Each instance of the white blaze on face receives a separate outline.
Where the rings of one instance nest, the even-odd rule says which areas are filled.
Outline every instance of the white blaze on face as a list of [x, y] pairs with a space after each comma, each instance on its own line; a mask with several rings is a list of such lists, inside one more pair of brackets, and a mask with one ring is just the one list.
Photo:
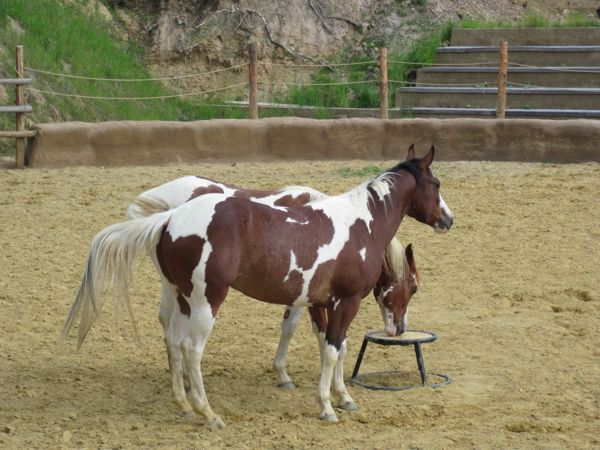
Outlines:
[[395, 336], [396, 334], [396, 326], [394, 322], [394, 316], [393, 312], [388, 309], [384, 307], [382, 307], [382, 311], [384, 322], [384, 330], [388, 336]]
[[365, 247], [363, 248], [359, 251], [359, 253], [363, 262], [366, 260], [366, 247]]
[[454, 217], [452, 212], [447, 205], [444, 200], [441, 194], [440, 195], [440, 207], [443, 212], [447, 215], [453, 218]]

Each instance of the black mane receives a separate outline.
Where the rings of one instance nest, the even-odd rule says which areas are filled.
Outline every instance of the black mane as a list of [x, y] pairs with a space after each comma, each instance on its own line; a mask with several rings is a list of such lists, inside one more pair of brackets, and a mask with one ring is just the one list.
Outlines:
[[419, 169], [418, 165], [421, 159], [415, 158], [416, 159], [407, 160], [399, 163], [395, 166], [388, 170], [388, 172], [398, 173], [402, 169], [406, 170], [412, 174], [418, 184], [422, 183], [423, 176]]

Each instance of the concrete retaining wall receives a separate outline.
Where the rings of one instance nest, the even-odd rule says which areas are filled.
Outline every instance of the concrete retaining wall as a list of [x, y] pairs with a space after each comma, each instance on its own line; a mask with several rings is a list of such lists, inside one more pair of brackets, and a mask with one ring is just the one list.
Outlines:
[[353, 119], [320, 120], [293, 118], [275, 118], [256, 120], [216, 120], [189, 122], [129, 121], [94, 123], [79, 122], [37, 125], [38, 135], [30, 141], [27, 151], [27, 160], [31, 167], [58, 167], [82, 165], [101, 166], [143, 165], [222, 159], [234, 160], [364, 159], [368, 160], [403, 159], [409, 145], [415, 143], [418, 155], [424, 153], [432, 144], [436, 146], [436, 160], [472, 160], [569, 162], [600, 161], [600, 120], [568, 120], [562, 121], [523, 119], [403, 119], [399, 120]]

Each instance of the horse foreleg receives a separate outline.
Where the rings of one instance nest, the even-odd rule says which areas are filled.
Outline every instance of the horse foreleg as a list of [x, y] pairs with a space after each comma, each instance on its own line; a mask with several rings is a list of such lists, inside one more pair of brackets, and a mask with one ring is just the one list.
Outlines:
[[285, 389], [292, 389], [297, 388], [289, 376], [286, 369], [286, 359], [290, 341], [297, 327], [298, 323], [303, 311], [303, 307], [286, 306], [286, 307], [283, 319], [281, 323], [281, 333], [278, 348], [273, 363], [273, 368], [277, 373], [279, 378], [279, 382], [278, 386]]
[[347, 392], [343, 380], [343, 358], [346, 353], [346, 333], [349, 326], [356, 314], [360, 303], [360, 299], [342, 299], [341, 302], [327, 308], [327, 317], [328, 321], [321, 361], [322, 364], [318, 398], [321, 408], [320, 419], [336, 422], [337, 418], [331, 405], [330, 396], [331, 381], [335, 371], [334, 386], [334, 391], [339, 398], [340, 406], [347, 410], [356, 410], [356, 405]]
[[311, 318], [312, 328], [314, 334], [318, 342], [320, 358], [324, 357], [323, 356], [324, 347], [325, 339], [325, 335], [327, 327], [327, 316], [326, 309], [322, 307], [315, 306], [311, 306], [309, 309], [309, 313]]
[[356, 404], [348, 393], [344, 381], [344, 368], [343, 370], [344, 359], [347, 353], [347, 341], [345, 338], [341, 345], [341, 346], [337, 362], [334, 369], [333, 382], [333, 391], [338, 400], [337, 406], [342, 409], [348, 411], [355, 411], [358, 409]]

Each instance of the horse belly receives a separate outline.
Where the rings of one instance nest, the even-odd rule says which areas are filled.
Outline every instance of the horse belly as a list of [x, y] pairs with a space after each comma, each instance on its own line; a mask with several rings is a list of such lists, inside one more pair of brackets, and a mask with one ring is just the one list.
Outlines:
[[273, 270], [268, 267], [267, 261], [260, 270], [254, 270], [250, 272], [245, 272], [239, 275], [232, 285], [233, 288], [252, 298], [269, 303], [287, 305], [292, 305], [302, 292], [303, 280], [301, 274], [297, 272], [288, 274], [283, 271], [277, 269]]

